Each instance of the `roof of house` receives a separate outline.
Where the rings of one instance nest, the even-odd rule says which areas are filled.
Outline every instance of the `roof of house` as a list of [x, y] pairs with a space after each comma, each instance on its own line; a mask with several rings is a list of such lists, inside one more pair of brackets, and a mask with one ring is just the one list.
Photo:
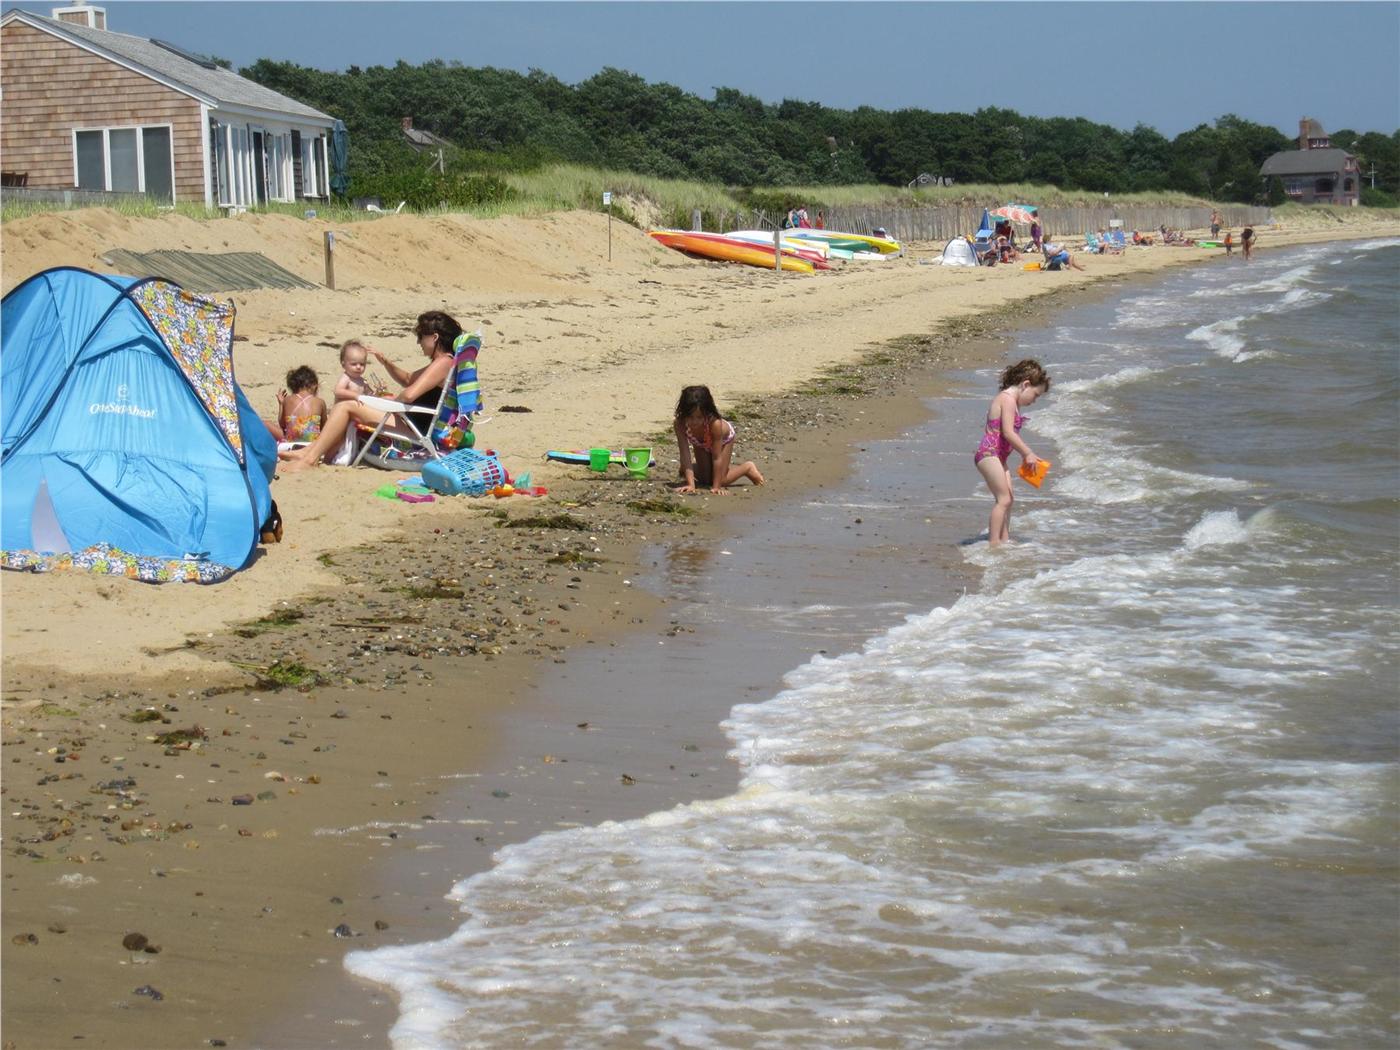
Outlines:
[[1325, 149], [1297, 150], [1276, 153], [1266, 160], [1260, 170], [1260, 175], [1340, 174], [1345, 168], [1346, 159], [1351, 155], [1344, 150], [1336, 148]]
[[435, 149], [440, 147], [453, 148], [452, 143], [439, 137], [432, 133], [421, 129], [411, 128], [404, 128], [402, 133], [411, 145], [417, 148], [430, 148]]
[[87, 27], [19, 10], [11, 10], [4, 15], [5, 24], [18, 20], [136, 68], [138, 72], [153, 74], [192, 95], [210, 100], [217, 104], [248, 107], [297, 117], [319, 124], [330, 124], [335, 118], [221, 67], [207, 67], [195, 58], [146, 38]]

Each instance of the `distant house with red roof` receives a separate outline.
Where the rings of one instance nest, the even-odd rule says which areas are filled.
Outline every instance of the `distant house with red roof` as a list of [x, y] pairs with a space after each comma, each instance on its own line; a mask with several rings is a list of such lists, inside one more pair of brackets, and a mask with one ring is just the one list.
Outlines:
[[1358, 206], [1360, 195], [1360, 177], [1356, 157], [1342, 149], [1332, 147], [1328, 135], [1318, 121], [1305, 117], [1299, 123], [1299, 149], [1272, 154], [1259, 170], [1263, 178], [1279, 177], [1288, 200], [1303, 204], [1319, 203], [1350, 206]]

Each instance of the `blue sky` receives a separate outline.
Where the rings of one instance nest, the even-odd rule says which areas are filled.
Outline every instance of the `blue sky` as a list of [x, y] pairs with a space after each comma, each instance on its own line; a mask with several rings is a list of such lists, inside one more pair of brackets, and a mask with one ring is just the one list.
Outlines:
[[[329, 70], [441, 59], [520, 70], [539, 68], [573, 84], [610, 65], [711, 98], [715, 87], [733, 87], [772, 103], [790, 97], [848, 109], [861, 105], [969, 112], [990, 104], [1037, 116], [1080, 116], [1126, 129], [1143, 121], [1169, 137], [1230, 112], [1295, 135], [1299, 117], [1312, 116], [1329, 129], [1395, 131], [1400, 117], [1400, 3], [707, 3], [217, 2], [98, 2], [108, 10], [108, 29], [162, 39], [244, 65], [265, 57]], [[5, 3], [46, 15], [58, 4]]]

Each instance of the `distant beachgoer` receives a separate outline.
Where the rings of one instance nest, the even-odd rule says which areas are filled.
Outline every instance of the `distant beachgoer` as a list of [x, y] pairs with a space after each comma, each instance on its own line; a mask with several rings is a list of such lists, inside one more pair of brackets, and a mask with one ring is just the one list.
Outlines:
[[815, 228], [819, 230], [825, 229], [826, 223], [824, 212], [820, 210], [817, 213], [815, 221]]
[[279, 407], [278, 424], [282, 442], [309, 443], [315, 441], [326, 421], [327, 413], [326, 403], [318, 396], [319, 381], [315, 371], [308, 366], [300, 366], [290, 370], [286, 376], [286, 387], [276, 394]]
[[1087, 269], [1075, 261], [1067, 248], [1053, 241], [1045, 240], [1042, 244], [1042, 251], [1047, 263], [1055, 263], [1082, 271]]
[[343, 371], [334, 388], [334, 399], [337, 403], [342, 401], [355, 400], [362, 395], [376, 393], [366, 376], [367, 361], [371, 349], [360, 340], [352, 339], [343, 344], [340, 353], [340, 361]]
[[1041, 250], [1042, 230], [1037, 218], [1030, 224], [1030, 250], [1037, 251]]
[[1224, 238], [1223, 244], [1227, 257], [1233, 254], [1233, 235], [1232, 231], [1227, 231]]
[[974, 463], [984, 479], [995, 500], [989, 521], [988, 538], [990, 544], [996, 545], [1010, 540], [1009, 527], [1014, 496], [1012, 490], [1012, 473], [1006, 462], [1013, 450], [1021, 455], [1024, 465], [1033, 468], [1040, 460], [1019, 435], [1026, 418], [1019, 410], [1030, 406], [1050, 389], [1050, 378], [1038, 360], [1026, 359], [1002, 371], [999, 381], [1000, 390], [991, 403], [985, 420], [983, 435], [974, 456]]
[[736, 432], [732, 423], [722, 417], [707, 386], [694, 385], [683, 388], [675, 407], [674, 430], [678, 444], [682, 484], [677, 491], [681, 493], [694, 493], [699, 485], [708, 485], [712, 494], [726, 494], [725, 489], [746, 477], [753, 485], [762, 485], [766, 481], [752, 460], [732, 466], [733, 448]]
[[1255, 239], [1255, 235], [1254, 231], [1251, 227], [1247, 227], [1242, 230], [1241, 243], [1243, 254], [1245, 261], [1250, 261], [1252, 257], [1252, 252]]
[[1222, 219], [1219, 211], [1213, 209], [1211, 214], [1210, 223], [1210, 231], [1212, 239], [1217, 239], [1222, 225]]
[[[394, 398], [402, 403], [434, 408], [438, 405], [443, 385], [454, 363], [453, 343], [462, 332], [460, 324], [445, 312], [435, 310], [422, 313], [415, 322], [414, 332], [422, 352], [429, 362], [412, 373], [398, 366], [376, 350], [371, 351], [375, 357], [404, 388]], [[294, 471], [320, 465], [324, 457], [337, 455], [355, 422], [374, 428], [385, 418], [385, 413], [357, 401], [339, 401], [331, 411], [314, 442], [302, 449], [279, 453], [281, 471]]]
[[788, 210], [785, 216], [782, 224], [782, 228], [788, 229], [797, 227], [797, 213], [798, 209], [794, 207]]
[[798, 228], [811, 229], [811, 224], [806, 210], [805, 205], [797, 209], [796, 218], [796, 224]]

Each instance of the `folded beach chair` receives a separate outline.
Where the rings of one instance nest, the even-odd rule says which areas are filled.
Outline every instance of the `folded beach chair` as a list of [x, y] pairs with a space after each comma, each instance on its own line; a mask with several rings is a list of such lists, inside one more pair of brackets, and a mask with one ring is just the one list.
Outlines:
[[1128, 243], [1123, 229], [1119, 227], [1111, 230], [1110, 233], [1112, 244], [1119, 249], [1124, 250]]
[[[436, 458], [463, 445], [481, 406], [480, 386], [477, 373], [477, 358], [483, 343], [479, 331], [470, 335], [462, 334], [454, 341], [454, 360], [445, 380], [436, 408], [406, 404], [395, 400], [364, 395], [359, 398], [360, 402], [385, 413], [385, 418], [362, 440], [362, 446], [352, 465], [364, 462], [386, 469], [401, 469]], [[392, 415], [396, 426], [387, 426]]]
[[1085, 238], [1085, 250], [1096, 254], [1101, 253], [1105, 250], [1104, 246], [1095, 233], [1091, 231], [1086, 233]]

